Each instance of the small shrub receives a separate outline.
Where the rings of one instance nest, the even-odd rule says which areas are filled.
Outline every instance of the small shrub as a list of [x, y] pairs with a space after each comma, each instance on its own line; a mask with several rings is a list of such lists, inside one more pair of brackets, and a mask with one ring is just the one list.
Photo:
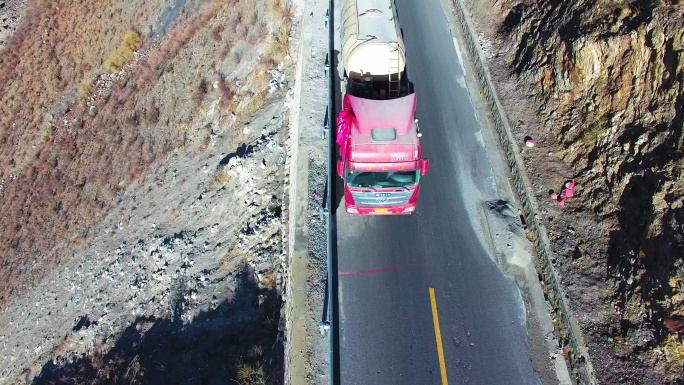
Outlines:
[[236, 46], [232, 49], [231, 53], [232, 53], [233, 60], [237, 63], [241, 62], [242, 59], [244, 55], [244, 49], [240, 46]]
[[240, 23], [239, 23], [236, 30], [237, 33], [240, 38], [243, 39], [247, 38], [250, 29], [246, 24]]
[[261, 28], [261, 24], [257, 24], [259, 25], [250, 28], [247, 36], [247, 42], [252, 45], [256, 45], [263, 39], [266, 34], [265, 29]]
[[225, 47], [219, 51], [218, 52], [218, 58], [220, 61], [224, 61], [227, 57], [230, 52], [230, 48], [231, 47], [227, 46]]
[[144, 113], [144, 122], [146, 125], [150, 125], [155, 124], [159, 122], [159, 110], [153, 103], [149, 103], [145, 108]]
[[206, 79], [202, 78], [199, 83], [196, 87], [193, 96], [196, 105], [199, 105], [203, 101], [205, 96], [208, 92], [209, 88], [209, 85]]
[[228, 29], [232, 31], [234, 31], [236, 28], [239, 22], [237, 15], [235, 17], [231, 17], [227, 22]]
[[254, 9], [249, 19], [249, 20], [248, 24], [251, 26], [255, 26], [257, 23], [259, 19], [259, 15], [257, 9]]
[[219, 42], [222, 40], [222, 34], [224, 30], [224, 25], [219, 25], [219, 26], [213, 29], [211, 34], [214, 41]]
[[259, 345], [255, 345], [249, 350], [248, 355], [249, 357], [256, 360], [260, 360], [263, 356], [264, 352], [263, 353], [263, 348]]
[[234, 91], [231, 86], [225, 79], [223, 76], [220, 76], [218, 80], [218, 88], [221, 94], [222, 99], [221, 102], [222, 107], [228, 106], [232, 103], [234, 96]]
[[284, 0], [269, 0], [268, 7], [268, 11], [273, 15], [280, 21], [286, 24], [291, 24], [293, 15], [292, 9], [289, 4], [285, 4]]
[[53, 129], [47, 129], [42, 133], [41, 140], [45, 143], [52, 141], [54, 134]]
[[95, 78], [92, 74], [89, 74], [79, 83], [78, 90], [79, 95], [83, 97], [89, 95], [92, 90], [94, 86], [94, 82]]
[[90, 73], [83, 78], [79, 84], [78, 89], [78, 100], [79, 106], [83, 109], [87, 108], [87, 103], [92, 91], [95, 84], [95, 80], [98, 79], [94, 73]]
[[104, 67], [112, 73], [116, 72], [124, 65], [134, 59], [134, 52], [141, 47], [141, 39], [138, 33], [132, 30], [125, 33], [119, 45], [109, 56], [104, 63]]

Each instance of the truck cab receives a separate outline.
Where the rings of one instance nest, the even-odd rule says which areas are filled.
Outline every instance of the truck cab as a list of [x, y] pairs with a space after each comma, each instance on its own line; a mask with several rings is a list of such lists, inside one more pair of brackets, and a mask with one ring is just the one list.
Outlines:
[[429, 162], [421, 157], [420, 136], [418, 122], [415, 118], [415, 94], [388, 100], [378, 100], [366, 99], [345, 94], [344, 99], [344, 109], [338, 119], [338, 142], [341, 160], [337, 162], [337, 172], [344, 182], [344, 199], [346, 212], [353, 215], [393, 215], [410, 214], [415, 211], [420, 188], [420, 178], [427, 173]]

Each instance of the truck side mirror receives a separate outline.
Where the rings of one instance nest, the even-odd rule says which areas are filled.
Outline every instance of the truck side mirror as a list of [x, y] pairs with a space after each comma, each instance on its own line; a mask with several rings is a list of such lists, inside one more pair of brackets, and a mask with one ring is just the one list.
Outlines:
[[337, 174], [342, 178], [344, 178], [344, 163], [340, 160], [338, 160], [337, 163]]
[[426, 175], [427, 172], [429, 167], [429, 160], [427, 159], [423, 159], [420, 163], [420, 174], [421, 176]]

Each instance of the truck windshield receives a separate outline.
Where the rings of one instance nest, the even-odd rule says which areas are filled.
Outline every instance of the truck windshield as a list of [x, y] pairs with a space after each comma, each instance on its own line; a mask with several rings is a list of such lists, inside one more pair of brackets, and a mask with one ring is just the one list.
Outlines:
[[348, 170], [346, 176], [346, 183], [351, 187], [384, 188], [408, 187], [414, 185], [418, 182], [419, 174], [419, 170], [382, 172], [364, 172]]

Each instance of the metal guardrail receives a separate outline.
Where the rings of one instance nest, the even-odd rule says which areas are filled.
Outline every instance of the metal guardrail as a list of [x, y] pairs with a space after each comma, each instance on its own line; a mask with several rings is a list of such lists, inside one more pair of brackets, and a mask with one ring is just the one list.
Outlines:
[[561, 321], [559, 326], [561, 347], [565, 349], [573, 376], [576, 382], [580, 384], [595, 384], [592, 367], [585, 347], [579, 326], [571, 317], [557, 274], [551, 263], [552, 256], [545, 226], [539, 222], [537, 214], [538, 205], [534, 196], [525, 186], [532, 186], [525, 170], [518, 146], [510, 130], [510, 125], [501, 104], [487, 68], [472, 26], [465, 12], [465, 6], [462, 0], [453, 0], [456, 11], [456, 18], [465, 40], [469, 52], [483, 91], [483, 96], [486, 102], [505, 153], [513, 179], [514, 189], [523, 206], [522, 212], [526, 222], [531, 231], [534, 247], [540, 261], [542, 281], [550, 288], [547, 298], [557, 318]]
[[329, 44], [327, 57], [329, 70], [326, 71], [328, 76], [328, 109], [327, 113], [328, 119], [327, 154], [328, 163], [327, 172], [327, 192], [326, 197], [328, 213], [327, 218], [327, 262], [328, 270], [327, 274], [328, 282], [328, 310], [330, 327], [329, 340], [330, 347], [329, 366], [329, 384], [334, 385], [341, 384], [339, 358], [339, 324], [338, 307], [339, 303], [338, 294], [337, 227], [335, 210], [336, 206], [336, 157], [335, 152], [336, 142], [335, 127], [337, 87], [335, 77], [336, 70], [334, 29], [335, 1], [329, 0], [328, 12], [326, 18], [329, 36]]

